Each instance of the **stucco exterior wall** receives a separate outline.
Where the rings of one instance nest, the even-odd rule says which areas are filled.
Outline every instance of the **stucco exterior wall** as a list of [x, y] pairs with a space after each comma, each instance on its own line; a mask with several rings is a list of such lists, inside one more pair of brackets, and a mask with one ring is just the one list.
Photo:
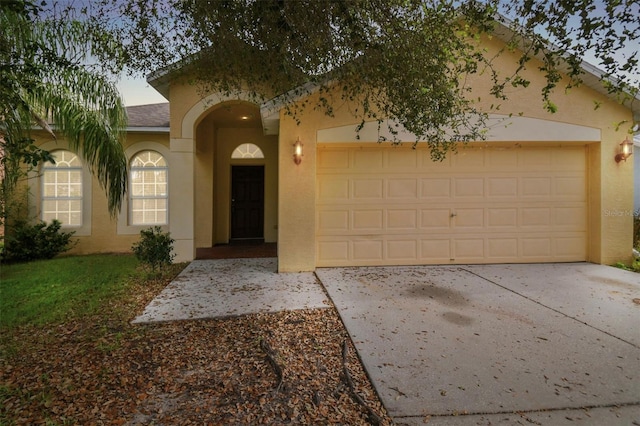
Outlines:
[[214, 203], [213, 199], [216, 189], [214, 184], [215, 176], [214, 160], [217, 143], [217, 134], [214, 124], [210, 118], [206, 118], [197, 126], [196, 139], [195, 186], [196, 184], [195, 217], [196, 228], [195, 237], [195, 247], [210, 247], [214, 244], [215, 238], [215, 233], [213, 224], [214, 220]]
[[[532, 82], [528, 88], [511, 89], [507, 92], [509, 100], [501, 103], [501, 113], [511, 113], [561, 122], [576, 124], [601, 129], [601, 142], [589, 147], [589, 169], [590, 235], [589, 260], [596, 263], [609, 264], [630, 259], [632, 242], [633, 176], [633, 167], [627, 162], [615, 163], [614, 158], [619, 149], [619, 144], [627, 137], [633, 118], [630, 110], [611, 99], [585, 86], [580, 86], [565, 92], [566, 79], [558, 84], [559, 89], [552, 93], [551, 99], [558, 107], [557, 112], [553, 114], [544, 110], [541, 95], [541, 90], [545, 83], [544, 76], [537, 68], [542, 64], [533, 60], [523, 75]], [[490, 81], [487, 75], [477, 75], [469, 82], [474, 88], [473, 93], [481, 97], [483, 109], [488, 110], [495, 100], [487, 96]], [[504, 76], [509, 75], [515, 68], [517, 54], [505, 52], [495, 64], [495, 69], [501, 70]], [[490, 54], [502, 48], [502, 42], [496, 39], [489, 40], [485, 39], [484, 44], [489, 50]]]
[[[488, 74], [473, 76], [468, 83], [475, 88], [471, 96], [480, 97], [479, 105], [485, 112], [517, 115], [562, 123], [569, 123], [599, 129], [602, 141], [589, 143], [588, 149], [589, 243], [587, 260], [598, 263], [609, 264], [630, 259], [632, 242], [633, 168], [629, 162], [616, 163], [613, 158], [630, 127], [623, 122], [632, 123], [631, 111], [585, 86], [575, 88], [568, 92], [559, 89], [551, 97], [559, 109], [553, 114], [544, 110], [540, 90], [544, 84], [543, 75], [537, 71], [535, 60], [524, 73], [531, 82], [528, 88], [511, 89], [508, 101], [498, 102], [489, 95], [491, 81]], [[278, 246], [280, 271], [314, 270], [315, 266], [315, 246], [310, 242], [315, 240], [315, 208], [317, 131], [360, 122], [351, 113], [354, 107], [343, 102], [335, 102], [334, 117], [329, 117], [310, 108], [299, 116], [300, 125], [284, 113], [280, 115], [279, 155], [280, 179], [279, 224]], [[507, 74], [515, 67], [517, 56], [507, 53], [497, 59], [493, 66]], [[299, 136], [304, 144], [303, 162], [297, 166], [292, 162], [292, 145]], [[495, 40], [485, 40], [490, 55], [502, 47], [501, 43]], [[319, 95], [312, 95], [309, 104], [314, 105]], [[499, 111], [491, 108], [500, 103]], [[526, 135], [530, 140], [536, 136]]]
[[[130, 252], [132, 244], [139, 240], [139, 232], [122, 232], [122, 222], [127, 220], [126, 209], [126, 200], [123, 206], [123, 211], [116, 219], [109, 214], [107, 200], [105, 192], [95, 177], [88, 175], [82, 184], [90, 186], [83, 191], [83, 197], [89, 197], [89, 228], [85, 231], [77, 232], [73, 240], [78, 242], [68, 254], [79, 254], [121, 252]], [[136, 153], [140, 147], [168, 147], [169, 143], [168, 133], [159, 133], [145, 132], [143, 133], [128, 133], [124, 143], [125, 151], [132, 155]], [[32, 219], [39, 218], [41, 201], [40, 197], [41, 191], [39, 179], [36, 177], [30, 181], [29, 214]], [[69, 149], [67, 142], [63, 140], [53, 142], [45, 135], [37, 133], [36, 138], [38, 144], [49, 150], [60, 149]], [[71, 227], [63, 230], [70, 231], [77, 230]], [[167, 161], [171, 164], [172, 159], [167, 157]]]

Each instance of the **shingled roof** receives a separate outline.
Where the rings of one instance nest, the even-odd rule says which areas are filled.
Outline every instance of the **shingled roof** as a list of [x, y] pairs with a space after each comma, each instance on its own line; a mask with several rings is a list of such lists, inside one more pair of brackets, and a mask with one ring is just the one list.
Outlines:
[[128, 119], [128, 128], [169, 128], [170, 124], [169, 115], [169, 102], [165, 103], [161, 103], [135, 106], [130, 106], [126, 108]]

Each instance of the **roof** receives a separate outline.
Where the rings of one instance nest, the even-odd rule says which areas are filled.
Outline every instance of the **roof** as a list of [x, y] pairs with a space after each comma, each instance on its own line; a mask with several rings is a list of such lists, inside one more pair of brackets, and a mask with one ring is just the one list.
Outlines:
[[[304, 84], [263, 103], [260, 107], [263, 123], [266, 134], [277, 134], [278, 130], [279, 116], [278, 112], [287, 104], [304, 96], [312, 94], [320, 88], [320, 84], [308, 82]], [[580, 77], [582, 84], [601, 94], [615, 101], [620, 103], [620, 95], [609, 91], [603, 83], [604, 74], [602, 70], [593, 65], [583, 61], [580, 66], [584, 72]], [[183, 61], [178, 61], [148, 75], [147, 80], [157, 91], [168, 99], [169, 93], [169, 82], [172, 72], [185, 65]], [[503, 41], [508, 43], [514, 33], [509, 26], [513, 23], [505, 17], [499, 16], [495, 21], [496, 25], [493, 34]], [[622, 105], [632, 110], [634, 122], [640, 121], [640, 109], [635, 111], [632, 107], [633, 102], [640, 101], [640, 94], [633, 97], [629, 96], [621, 101]], [[544, 52], [539, 52], [535, 57], [540, 60]], [[549, 44], [549, 48], [554, 49], [553, 45]], [[526, 44], [527, 40], [521, 40]]]
[[126, 108], [128, 119], [128, 130], [161, 130], [165, 129], [168, 130], [170, 125], [169, 112], [169, 102], [164, 103], [150, 104], [145, 105], [131, 106]]

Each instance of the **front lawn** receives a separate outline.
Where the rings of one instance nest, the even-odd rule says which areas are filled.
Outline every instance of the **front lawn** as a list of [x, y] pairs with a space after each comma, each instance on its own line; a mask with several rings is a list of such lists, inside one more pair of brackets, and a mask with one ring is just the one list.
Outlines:
[[40, 325], [60, 323], [66, 320], [72, 320], [96, 314], [107, 305], [116, 303], [124, 297], [127, 291], [136, 281], [141, 279], [141, 273], [136, 270], [138, 262], [133, 255], [90, 255], [88, 256], [76, 256], [0, 266], [0, 328], [8, 328], [29, 324]]
[[[130, 323], [185, 265], [174, 265], [163, 276], [152, 279], [138, 267], [134, 257], [126, 255], [94, 255], [69, 257], [18, 265], [2, 266], [0, 278], [1, 321], [0, 326], [0, 425], [131, 424], [370, 424], [373, 411], [379, 416], [378, 423], [385, 426], [391, 423], [366, 375], [335, 309], [320, 309], [135, 326]], [[283, 372], [279, 381], [262, 346], [262, 342], [269, 343]], [[344, 377], [344, 370], [350, 371], [356, 391], [369, 408], [356, 401]], [[348, 352], [342, 353], [346, 341]]]

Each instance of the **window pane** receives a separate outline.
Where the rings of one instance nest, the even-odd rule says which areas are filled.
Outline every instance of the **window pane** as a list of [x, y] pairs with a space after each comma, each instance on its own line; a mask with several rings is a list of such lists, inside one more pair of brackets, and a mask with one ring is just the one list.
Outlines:
[[260, 159], [264, 158], [264, 155], [260, 148], [257, 145], [249, 143], [245, 143], [238, 146], [232, 153], [231, 159]]
[[65, 150], [56, 150], [51, 153], [57, 164], [46, 163], [43, 165], [42, 182], [42, 213], [41, 218], [45, 221], [49, 222], [54, 219], [59, 220], [64, 226], [82, 226], [83, 203], [82, 163], [76, 154]]
[[136, 225], [161, 225], [167, 223], [168, 171], [166, 165], [166, 161], [162, 155], [154, 151], [144, 151], [135, 155], [131, 160], [130, 179], [130, 223]]

